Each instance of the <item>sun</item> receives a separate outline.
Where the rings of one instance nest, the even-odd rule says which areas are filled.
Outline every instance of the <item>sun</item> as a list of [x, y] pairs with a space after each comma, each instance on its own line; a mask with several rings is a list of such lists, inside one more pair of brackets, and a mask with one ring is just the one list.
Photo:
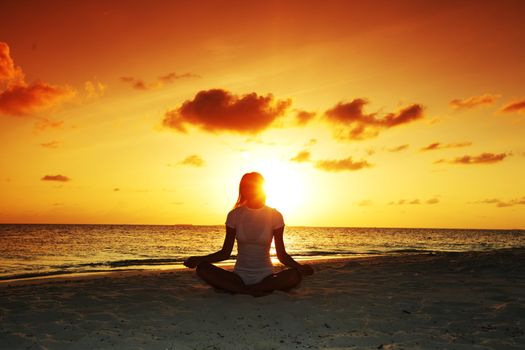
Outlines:
[[287, 216], [292, 214], [298, 212], [304, 203], [306, 190], [304, 184], [304, 176], [299, 170], [291, 167], [287, 162], [271, 159], [259, 160], [250, 164], [251, 168], [249, 171], [256, 171], [262, 174], [265, 179], [266, 204], [277, 209], [282, 213]]

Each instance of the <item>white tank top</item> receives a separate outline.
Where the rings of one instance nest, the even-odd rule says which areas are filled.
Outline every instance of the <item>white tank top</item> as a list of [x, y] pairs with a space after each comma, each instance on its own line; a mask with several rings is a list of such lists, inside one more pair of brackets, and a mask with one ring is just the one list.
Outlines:
[[241, 206], [230, 211], [227, 217], [226, 226], [236, 229], [237, 250], [238, 252], [234, 272], [242, 278], [245, 284], [254, 284], [259, 282], [264, 278], [273, 273], [273, 266], [270, 257], [270, 249], [273, 236], [273, 230], [284, 226], [283, 216], [276, 209], [265, 206], [258, 209], [252, 209], [245, 206]]

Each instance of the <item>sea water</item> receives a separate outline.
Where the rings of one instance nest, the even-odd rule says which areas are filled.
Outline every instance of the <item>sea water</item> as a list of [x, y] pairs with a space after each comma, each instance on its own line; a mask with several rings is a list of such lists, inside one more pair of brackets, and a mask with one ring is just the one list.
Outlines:
[[[209, 254], [221, 249], [225, 234], [224, 226], [205, 226], [177, 225], [173, 226], [141, 225], [66, 225], [0, 224], [0, 280], [65, 274], [148, 268], [160, 269], [182, 267], [182, 263], [188, 256]], [[519, 230], [416, 229], [412, 228], [370, 228], [286, 227], [284, 239], [288, 253], [297, 259], [310, 259], [363, 256], [370, 255], [449, 251], [476, 251], [509, 248], [525, 247], [525, 231]], [[231, 258], [225, 263], [234, 263], [236, 251], [234, 246]], [[272, 247], [272, 259], [276, 262], [275, 251]]]

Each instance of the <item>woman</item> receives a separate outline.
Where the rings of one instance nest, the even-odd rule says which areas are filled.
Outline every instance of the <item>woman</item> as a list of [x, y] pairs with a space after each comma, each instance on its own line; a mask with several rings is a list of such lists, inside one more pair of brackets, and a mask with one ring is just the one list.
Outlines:
[[[298, 263], [286, 252], [283, 239], [284, 223], [282, 215], [276, 210], [265, 205], [266, 197], [263, 187], [264, 179], [260, 173], [253, 172], [244, 174], [240, 182], [238, 199], [234, 209], [229, 212], [226, 222], [226, 236], [221, 250], [210, 255], [189, 257], [183, 264], [190, 268], [197, 268], [197, 273], [204, 281], [217, 288], [236, 293], [243, 293], [255, 296], [263, 295], [274, 290], [288, 290], [298, 285], [302, 279], [302, 275], [313, 275], [313, 269], [308, 265]], [[230, 258], [235, 239], [237, 239], [238, 253], [236, 262], [233, 272], [225, 270], [212, 264]], [[271, 239], [275, 239], [275, 245], [277, 256], [280, 262], [290, 268], [274, 274], [270, 255]]]

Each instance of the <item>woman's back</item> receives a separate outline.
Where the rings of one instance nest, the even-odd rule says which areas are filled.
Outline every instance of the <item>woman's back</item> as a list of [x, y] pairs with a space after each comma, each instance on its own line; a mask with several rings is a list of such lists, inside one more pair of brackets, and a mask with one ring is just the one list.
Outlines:
[[232, 210], [228, 215], [226, 225], [227, 226], [235, 229], [236, 235], [238, 253], [234, 270], [243, 280], [247, 284], [253, 284], [258, 282], [267, 276], [273, 273], [273, 267], [270, 256], [270, 249], [273, 236], [273, 230], [284, 226], [284, 222], [281, 214], [276, 210], [267, 206], [255, 209], [243, 205]]

